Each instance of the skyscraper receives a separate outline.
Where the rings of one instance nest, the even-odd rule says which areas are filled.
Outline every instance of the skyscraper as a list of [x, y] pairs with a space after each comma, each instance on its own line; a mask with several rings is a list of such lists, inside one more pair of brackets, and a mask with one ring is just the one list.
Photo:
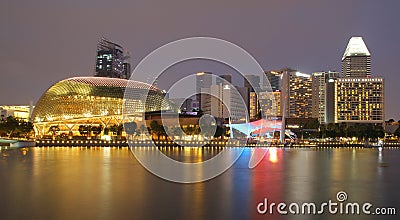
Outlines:
[[330, 72], [316, 72], [312, 74], [312, 118], [318, 118], [319, 123], [323, 124], [328, 123], [334, 123], [334, 94], [335, 96], [334, 89], [334, 83], [336, 79], [340, 77], [340, 72], [334, 72], [328, 71]]
[[344, 77], [369, 77], [371, 74], [371, 55], [366, 45], [361, 37], [352, 37], [349, 42], [342, 58], [342, 73]]
[[335, 97], [335, 114], [334, 118], [335, 123], [339, 123], [343, 122], [348, 123], [383, 123], [385, 114], [384, 109], [384, 79], [381, 77], [371, 77], [371, 55], [361, 37], [352, 37], [348, 44], [342, 59], [342, 70], [344, 78], [340, 78], [336, 80], [334, 85]]
[[127, 79], [130, 74], [130, 64], [124, 64], [124, 61], [129, 57], [124, 55], [124, 51], [123, 47], [117, 44], [103, 38], [98, 42], [97, 49], [96, 65], [95, 72], [95, 76], [102, 77], [119, 78], [123, 78]]
[[[204, 107], [203, 105], [206, 104], [206, 105], [209, 104], [201, 101], [203, 100], [207, 100], [210, 99], [204, 96], [210, 96], [206, 94], [204, 92], [208, 90], [201, 90], [204, 89], [208, 89], [211, 87], [212, 83], [212, 73], [204, 72], [200, 72], [196, 74], [196, 99], [199, 103], [199, 107], [202, 111]], [[204, 94], [200, 94], [203, 92]]]
[[269, 71], [265, 73], [265, 74], [270, 84], [272, 91], [276, 91], [281, 90], [282, 82], [282, 78], [281, 80], [282, 74], [283, 73], [276, 71]]
[[281, 105], [284, 106], [286, 105], [286, 116], [292, 118], [312, 118], [312, 80], [311, 75], [303, 73], [292, 71], [284, 70], [282, 81], [282, 100]]
[[228, 83], [232, 83], [232, 75], [228, 74], [226, 74], [224, 75], [216, 76], [216, 85], [222, 84], [225, 85]]
[[247, 96], [248, 104], [248, 113], [251, 120], [254, 120], [258, 118], [258, 114], [260, 109], [258, 96], [257, 95], [256, 90], [259, 90], [260, 86], [260, 76], [254, 75], [245, 75], [244, 82], [244, 88], [248, 88], [248, 98]]
[[260, 88], [260, 76], [254, 75], [245, 75], [244, 82], [244, 87], [245, 87], [249, 88], [253, 93], [255, 90], [255, 89]]
[[340, 78], [335, 81], [335, 92], [336, 90], [335, 101], [336, 111], [335, 118], [335, 122], [339, 123], [343, 122], [352, 123], [384, 123], [384, 79], [379, 77], [373, 77], [371, 78]]
[[[240, 115], [244, 115], [243, 110], [244, 104], [240, 94], [235, 88], [229, 85], [225, 85], [219, 84], [221, 85], [213, 85], [209, 88], [202, 88], [202, 92], [210, 95], [202, 96], [203, 110], [204, 114], [209, 114], [217, 118], [224, 118], [232, 117], [236, 119], [235, 121], [238, 122], [239, 114]], [[245, 118], [239, 119], [239, 120], [240, 121], [244, 122]]]

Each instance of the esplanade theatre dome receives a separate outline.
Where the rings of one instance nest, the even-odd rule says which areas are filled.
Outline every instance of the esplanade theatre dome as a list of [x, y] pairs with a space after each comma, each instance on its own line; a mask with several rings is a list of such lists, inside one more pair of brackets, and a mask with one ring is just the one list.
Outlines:
[[[56, 127], [58, 132], [66, 132], [70, 135], [79, 135], [79, 126], [84, 125], [96, 126], [104, 128], [114, 125], [120, 125], [122, 122], [123, 105], [126, 105], [124, 114], [129, 116], [132, 120], [143, 121], [143, 112], [165, 110], [177, 110], [168, 100], [164, 99], [165, 93], [155, 87], [148, 84], [136, 81], [115, 78], [99, 77], [75, 77], [63, 80], [53, 85], [45, 92], [37, 103], [32, 116], [34, 123], [36, 134], [40, 136], [48, 135], [52, 127]], [[124, 94], [127, 90], [129, 95], [124, 101]]]

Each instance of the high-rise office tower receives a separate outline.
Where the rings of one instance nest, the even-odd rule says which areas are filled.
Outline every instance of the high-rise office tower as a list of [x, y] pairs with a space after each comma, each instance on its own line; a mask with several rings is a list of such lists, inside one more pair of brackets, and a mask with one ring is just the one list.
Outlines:
[[330, 123], [334, 123], [334, 102], [335, 98], [334, 85], [335, 80], [339, 78], [341, 73], [337, 72], [334, 72], [328, 71], [330, 72], [316, 72], [312, 74], [312, 117], [317, 119], [321, 124]]
[[244, 87], [245, 87], [249, 88], [253, 93], [257, 88], [260, 88], [260, 76], [254, 75], [245, 75], [244, 82]]
[[263, 93], [260, 95], [260, 99], [267, 100], [267, 101], [262, 102], [261, 107], [262, 111], [263, 109], [263, 114], [267, 116], [282, 116], [281, 108], [282, 108], [281, 104], [282, 94], [282, 76], [283, 70], [279, 71], [271, 71], [265, 72], [266, 79], [267, 79], [271, 87], [272, 93]]
[[229, 83], [230, 85], [232, 82], [232, 75], [228, 74], [223, 75], [217, 76], [216, 77], [216, 85], [222, 84], [225, 85]]
[[361, 37], [352, 37], [349, 42], [342, 58], [342, 73], [344, 77], [369, 77], [371, 74], [371, 55], [366, 45]]
[[282, 72], [278, 71], [267, 71], [269, 72], [265, 72], [266, 77], [268, 80], [270, 84], [272, 91], [279, 91], [281, 90], [282, 82]]
[[202, 93], [210, 94], [209, 95], [201, 96], [203, 105], [202, 109], [205, 114], [209, 114], [217, 118], [234, 118], [236, 122], [245, 122], [245, 117], [241, 117], [244, 115], [243, 110], [245, 104], [239, 92], [233, 86], [229, 85], [225, 85], [219, 84], [221, 85], [213, 85], [209, 88], [201, 88]]
[[262, 116], [267, 117], [271, 117], [282, 116], [281, 109], [281, 98], [282, 100], [281, 94], [281, 90], [274, 90], [276, 91], [268, 92], [261, 92], [260, 95], [260, 100], [264, 100], [260, 103], [260, 111], [262, 111]]
[[312, 118], [312, 80], [311, 75], [303, 73], [292, 71], [284, 70], [282, 78], [282, 100], [281, 105], [285, 107], [286, 111], [286, 117], [295, 118]]
[[199, 107], [202, 111], [205, 103], [205, 105], [207, 105], [209, 104], [201, 101], [203, 100], [207, 100], [210, 98], [205, 98], [205, 96], [210, 96], [204, 93], [204, 91], [208, 91], [206, 90], [204, 90], [202, 94], [202, 89], [209, 89], [211, 87], [212, 83], [212, 73], [204, 72], [200, 72], [196, 74], [196, 99], [199, 103]]
[[129, 56], [125, 56], [123, 47], [117, 44], [103, 38], [98, 42], [97, 49], [96, 65], [95, 72], [95, 76], [104, 77], [119, 78], [123, 78], [127, 79], [130, 74], [130, 64], [125, 64], [124, 66], [124, 62]]
[[259, 90], [260, 86], [260, 76], [254, 75], [245, 75], [244, 82], [244, 88], [247, 88], [248, 92], [247, 91], [248, 97], [246, 97], [248, 101], [248, 111], [249, 117], [252, 121], [258, 118], [260, 108], [259, 104], [259, 100], [256, 91]]

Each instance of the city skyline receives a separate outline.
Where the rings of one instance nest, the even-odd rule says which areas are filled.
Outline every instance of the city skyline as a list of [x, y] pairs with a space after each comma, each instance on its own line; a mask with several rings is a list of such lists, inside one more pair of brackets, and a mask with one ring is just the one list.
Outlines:
[[[151, 51], [164, 44], [181, 38], [195, 36], [210, 36], [224, 39], [239, 45], [251, 53], [259, 62], [265, 71], [289, 67], [308, 73], [323, 71], [341, 71], [341, 59], [350, 36], [362, 36], [372, 55], [372, 74], [386, 78], [386, 118], [400, 119], [400, 105], [396, 98], [398, 90], [396, 84], [399, 79], [396, 63], [399, 49], [397, 42], [400, 30], [395, 28], [399, 16], [395, 10], [400, 3], [394, 1], [381, 4], [371, 1], [338, 1], [327, 3], [316, 1], [306, 1], [301, 4], [293, 2], [281, 3], [276, 1], [260, 4], [241, 4], [237, 2], [216, 3], [211, 5], [207, 2], [188, 5], [175, 2], [157, 4], [145, 2], [98, 2], [103, 6], [113, 6], [119, 13], [97, 22], [96, 14], [101, 13], [108, 7], [92, 8], [92, 4], [86, 3], [43, 2], [25, 3], [23, 8], [19, 3], [11, 2], [2, 7], [2, 26], [6, 31], [2, 36], [1, 46], [5, 52], [1, 54], [2, 76], [0, 83], [0, 104], [28, 104], [30, 100], [36, 102], [47, 88], [60, 80], [75, 76], [92, 76], [94, 72], [94, 59], [97, 41], [103, 36], [122, 45], [131, 52], [132, 69]], [[206, 71], [221, 74], [229, 74], [220, 65], [204, 67], [200, 62], [193, 65], [183, 65], [171, 68], [175, 73], [175, 78], [183, 77], [181, 73], [194, 73], [200, 71]], [[191, 15], [194, 8], [204, 12], [203, 16]], [[341, 16], [326, 16], [327, 11], [338, 12]], [[144, 12], [151, 8], [154, 16], [146, 16]], [[217, 21], [210, 25], [211, 20]], [[367, 15], [374, 13], [374, 17]], [[115, 23], [119, 25], [109, 25]]]

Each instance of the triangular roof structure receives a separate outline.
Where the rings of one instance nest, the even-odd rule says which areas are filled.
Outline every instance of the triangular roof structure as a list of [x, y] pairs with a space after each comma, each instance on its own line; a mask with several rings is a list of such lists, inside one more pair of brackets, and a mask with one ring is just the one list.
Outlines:
[[363, 37], [353, 37], [350, 39], [344, 54], [342, 58], [342, 60], [349, 56], [369, 56], [371, 55], [367, 47], [362, 38]]

